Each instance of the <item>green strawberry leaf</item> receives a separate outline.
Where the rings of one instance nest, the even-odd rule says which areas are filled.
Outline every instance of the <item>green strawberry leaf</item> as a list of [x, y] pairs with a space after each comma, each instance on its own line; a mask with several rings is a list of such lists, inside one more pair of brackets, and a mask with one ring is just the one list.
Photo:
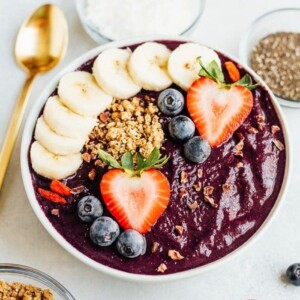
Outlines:
[[234, 85], [240, 85], [246, 87], [247, 89], [252, 90], [258, 87], [260, 85], [258, 84], [252, 84], [252, 78], [247, 74], [245, 74], [240, 80], [234, 83]]
[[160, 154], [159, 150], [156, 146], [152, 151], [148, 158], [144, 161], [143, 168], [144, 170], [156, 164], [156, 162], [159, 160]]
[[122, 167], [125, 169], [133, 170], [133, 156], [131, 152], [127, 152], [122, 156], [121, 161]]
[[244, 86], [251, 85], [252, 83], [252, 81], [251, 77], [247, 74], [245, 74], [241, 79], [234, 83], [237, 85], [240, 85]]
[[200, 64], [201, 68], [199, 74], [200, 77], [207, 77], [219, 83], [224, 83], [224, 76], [222, 71], [215, 60], [211, 61], [206, 67], [202, 64], [201, 59], [201, 57], [199, 57], [198, 60]]
[[98, 154], [99, 158], [107, 164], [115, 168], [122, 168], [120, 164], [119, 164], [115, 158], [108, 153], [103, 150], [99, 149], [98, 152]]
[[169, 156], [161, 157], [159, 149], [155, 147], [147, 159], [146, 159], [138, 152], [136, 157], [137, 161], [137, 168], [134, 168], [133, 157], [132, 153], [128, 152], [123, 155], [121, 159], [121, 165], [108, 153], [100, 149], [98, 152], [99, 158], [112, 167], [118, 169], [122, 169], [130, 176], [136, 176], [141, 174], [142, 172], [152, 168], [160, 168], [168, 162]]
[[136, 156], [138, 169], [142, 169], [144, 165], [145, 159], [142, 155], [138, 152]]

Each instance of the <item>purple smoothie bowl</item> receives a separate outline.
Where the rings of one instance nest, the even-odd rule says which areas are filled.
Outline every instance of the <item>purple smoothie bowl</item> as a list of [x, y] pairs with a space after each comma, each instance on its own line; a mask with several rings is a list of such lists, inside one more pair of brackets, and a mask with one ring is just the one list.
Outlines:
[[[178, 146], [168, 138], [164, 146], [172, 155], [172, 159], [162, 170], [167, 176], [173, 188], [169, 206], [150, 232], [146, 234], [148, 249], [144, 256], [131, 260], [120, 258], [112, 248], [100, 249], [89, 241], [86, 233], [88, 228], [76, 218], [75, 202], [70, 204], [62, 214], [63, 221], [58, 221], [49, 214], [52, 204], [47, 203], [36, 194], [36, 186], [43, 186], [44, 179], [33, 172], [28, 156], [36, 121], [47, 99], [55, 90], [62, 74], [78, 69], [90, 70], [91, 62], [99, 53], [108, 48], [129, 46], [155, 40], [163, 42], [172, 49], [181, 43], [192, 40], [175, 37], [156, 37], [145, 39], [136, 39], [106, 44], [90, 51], [73, 62], [49, 83], [32, 109], [28, 117], [24, 131], [21, 148], [21, 166], [24, 185], [31, 205], [38, 218], [47, 230], [60, 245], [77, 258], [96, 269], [111, 275], [130, 280], [141, 281], [164, 281], [183, 278], [204, 272], [229, 260], [248, 246], [262, 233], [273, 218], [282, 202], [287, 188], [290, 166], [290, 150], [285, 120], [273, 94], [261, 79], [252, 71], [229, 56], [219, 52], [221, 60], [230, 59], [242, 66], [241, 71], [249, 73], [261, 86], [253, 92], [254, 105], [250, 115], [238, 130], [245, 136], [251, 146], [244, 154], [245, 169], [239, 170], [233, 166], [238, 160], [228, 155], [228, 149], [233, 146], [237, 139], [235, 134], [220, 147], [213, 149], [211, 156], [205, 164], [204, 186], [212, 183], [219, 186], [226, 180], [234, 181], [235, 191], [230, 196], [230, 200], [226, 200], [222, 192], [216, 192], [216, 196], [223, 203], [215, 210], [204, 204], [192, 217], [180, 206], [181, 200], [178, 194], [181, 188], [190, 188], [194, 184], [197, 168], [202, 168], [184, 160]], [[281, 129], [277, 136], [285, 145], [285, 151], [270, 152], [272, 145], [272, 137], [268, 131], [259, 133], [256, 138], [247, 137], [247, 128], [259, 113], [265, 113], [268, 125], [278, 125]], [[186, 259], [182, 261], [170, 261], [166, 274], [155, 273], [155, 268], [167, 259], [165, 253], [151, 254], [150, 247], [154, 241], [165, 243], [167, 247], [181, 249]], [[178, 219], [189, 230], [179, 237], [172, 233], [173, 226], [177, 225]], [[179, 181], [179, 172], [184, 171], [192, 175], [186, 187], [182, 187]], [[70, 181], [70, 185], [76, 183], [76, 179], [87, 173], [84, 165]], [[90, 190], [99, 197], [98, 180]], [[190, 193], [193, 200], [199, 201], [196, 194]]]

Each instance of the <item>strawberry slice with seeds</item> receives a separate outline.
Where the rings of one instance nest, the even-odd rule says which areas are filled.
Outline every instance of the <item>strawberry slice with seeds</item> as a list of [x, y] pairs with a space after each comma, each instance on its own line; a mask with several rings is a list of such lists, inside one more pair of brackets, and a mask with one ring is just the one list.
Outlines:
[[252, 85], [252, 81], [249, 75], [246, 75], [238, 81], [232, 84], [225, 84], [223, 73], [214, 61], [206, 68], [201, 65], [200, 78], [193, 82], [187, 93], [187, 108], [194, 123], [200, 135], [209, 143], [211, 147], [216, 147], [226, 141], [240, 126], [245, 120], [251, 112], [253, 105], [253, 96], [251, 90], [257, 87], [257, 85]]
[[102, 197], [109, 211], [123, 229], [132, 229], [136, 230], [142, 234], [148, 232], [158, 219], [163, 213], [167, 207], [170, 199], [170, 186], [168, 180], [157, 168], [161, 167], [168, 161], [168, 157], [161, 157], [158, 149], [154, 148], [148, 159], [144, 159], [141, 155], [137, 154], [137, 168], [134, 168], [133, 157], [131, 153], [125, 153], [121, 160], [122, 166], [110, 155], [102, 150], [99, 150], [99, 156], [105, 163], [117, 169], [110, 170], [104, 174], [100, 183], [100, 189]]
[[139, 176], [132, 177], [125, 172], [119, 169], [115, 169], [107, 172], [103, 177], [100, 186], [102, 197], [109, 211], [123, 229], [134, 229], [141, 233], [145, 233], [148, 232], [165, 210], [168, 205], [170, 197], [170, 186], [168, 180], [160, 171], [153, 169], [144, 172]]

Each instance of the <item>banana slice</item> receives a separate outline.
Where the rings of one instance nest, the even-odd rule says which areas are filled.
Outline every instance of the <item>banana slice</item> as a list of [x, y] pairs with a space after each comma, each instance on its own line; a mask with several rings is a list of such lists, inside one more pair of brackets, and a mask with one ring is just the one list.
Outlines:
[[113, 99], [113, 97], [107, 94], [99, 87], [94, 78], [92, 74], [82, 71], [76, 71], [69, 73], [65, 74], [61, 79], [59, 83], [58, 89], [58, 93], [61, 102], [71, 110], [76, 113], [83, 116], [94, 117], [98, 115], [102, 112], [109, 106]]
[[169, 87], [172, 83], [167, 71], [167, 65], [168, 61], [171, 51], [164, 45], [159, 43], [153, 42], [147, 42], [137, 47], [132, 54], [129, 60], [128, 67], [129, 72], [135, 83], [141, 87], [146, 90], [156, 91], [160, 91]]
[[93, 68], [93, 74], [95, 77], [97, 82], [105, 92], [117, 98], [122, 99], [126, 99], [131, 97], [137, 94], [141, 89], [141, 87], [135, 84], [129, 75], [127, 68], [127, 63], [132, 53], [129, 50], [113, 48], [102, 52], [97, 58], [94, 63]]
[[179, 46], [174, 50], [170, 56], [168, 63], [168, 70], [169, 74], [173, 81], [175, 83], [183, 89], [187, 90], [196, 79], [199, 78], [200, 65], [196, 58], [201, 57], [202, 65], [207, 66], [211, 61], [215, 60], [221, 68], [221, 63], [217, 53], [211, 49], [196, 43], [186, 43]]
[[73, 112], [63, 105], [59, 100], [59, 96], [53, 96], [48, 99], [45, 106], [43, 113], [45, 121], [51, 129], [59, 135], [72, 138], [80, 138], [87, 137], [97, 122], [97, 118], [89, 117], [84, 117], [77, 114]]
[[51, 129], [46, 123], [42, 115], [37, 121], [35, 132], [35, 139], [45, 148], [49, 151], [55, 154], [60, 155], [65, 155], [74, 154], [80, 152], [84, 145], [86, 137], [80, 138], [71, 138], [62, 136], [57, 134], [53, 131]]
[[34, 171], [40, 175], [50, 179], [62, 179], [67, 177], [73, 174], [77, 171], [80, 166], [82, 162], [81, 154], [80, 153], [64, 156], [56, 155], [46, 150], [40, 143], [36, 141], [32, 144], [30, 152], [31, 161]]

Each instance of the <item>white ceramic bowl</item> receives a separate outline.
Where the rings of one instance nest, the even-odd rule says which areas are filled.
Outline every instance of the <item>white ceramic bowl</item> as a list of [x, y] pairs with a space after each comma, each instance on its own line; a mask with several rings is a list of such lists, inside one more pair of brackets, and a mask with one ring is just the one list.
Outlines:
[[[27, 120], [24, 130], [21, 147], [21, 168], [23, 181], [28, 198], [33, 209], [37, 217], [46, 229], [58, 243], [70, 253], [77, 258], [88, 265], [98, 270], [113, 276], [128, 280], [150, 282], [159, 282], [185, 278], [205, 272], [228, 261], [244, 250], [258, 238], [265, 230], [276, 214], [285, 196], [289, 179], [290, 167], [290, 149], [286, 123], [282, 111], [270, 89], [266, 85], [250, 68], [244, 67], [254, 78], [258, 82], [270, 93], [275, 110], [282, 125], [282, 130], [284, 135], [286, 148], [286, 160], [285, 173], [281, 189], [277, 200], [268, 217], [257, 231], [241, 246], [232, 252], [218, 260], [196, 268], [168, 275], [142, 275], [129, 273], [114, 269], [99, 263], [91, 259], [76, 249], [61, 236], [52, 225], [40, 207], [35, 195], [31, 177], [28, 159], [28, 150], [32, 140], [32, 136], [36, 121], [41, 110], [47, 99], [56, 87], [63, 74], [75, 70], [83, 63], [96, 56], [104, 50], [113, 47], [122, 47], [147, 41], [162, 40], [192, 41], [191, 39], [181, 38], [172, 36], [168, 37], [155, 36], [144, 39], [133, 39], [109, 43], [94, 49], [81, 56], [70, 64], [49, 83], [39, 97], [32, 108]], [[225, 53], [230, 59], [239, 63], [236, 59]]]

